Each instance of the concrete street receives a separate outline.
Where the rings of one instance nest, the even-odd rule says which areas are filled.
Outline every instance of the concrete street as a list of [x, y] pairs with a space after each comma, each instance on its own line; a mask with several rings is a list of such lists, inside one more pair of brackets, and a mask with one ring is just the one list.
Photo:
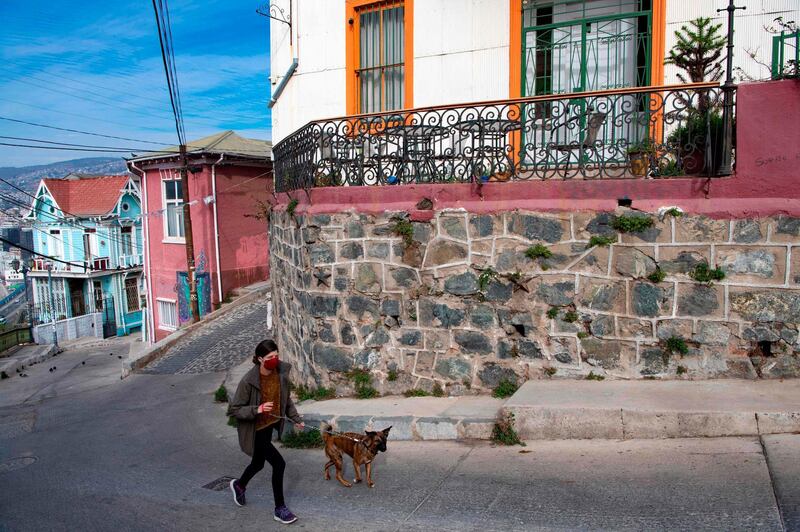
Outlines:
[[[429, 442], [390, 442], [388, 453], [376, 459], [374, 490], [360, 484], [348, 489], [322, 478], [322, 450], [282, 450], [287, 461], [286, 492], [288, 505], [302, 518], [291, 527], [307, 530], [534, 530], [554, 529], [705, 530], [800, 530], [800, 434], [752, 438], [644, 440], [574, 440], [529, 442], [527, 447], [494, 447], [487, 443]], [[224, 476], [238, 476], [248, 460], [238, 449], [235, 430], [227, 426], [223, 405], [213, 403], [212, 392], [223, 381], [224, 373], [137, 374], [120, 381], [120, 363], [129, 346], [123, 338], [108, 345], [71, 350], [29, 369], [29, 378], [12, 378], [0, 383], [0, 530], [277, 530], [284, 527], [271, 520], [271, 492], [265, 470], [251, 484], [246, 508], [235, 507], [225, 484], [220, 492], [203, 487]]]

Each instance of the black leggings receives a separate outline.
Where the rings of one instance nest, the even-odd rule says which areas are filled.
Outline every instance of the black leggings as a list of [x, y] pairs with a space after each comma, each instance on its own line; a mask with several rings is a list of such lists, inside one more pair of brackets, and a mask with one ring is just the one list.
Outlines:
[[280, 454], [271, 441], [274, 426], [270, 426], [257, 431], [255, 437], [254, 450], [251, 463], [247, 466], [239, 480], [242, 487], [246, 486], [253, 476], [263, 469], [265, 461], [269, 462], [272, 468], [272, 487], [275, 505], [276, 508], [284, 505], [283, 488], [283, 479], [285, 467], [285, 462]]

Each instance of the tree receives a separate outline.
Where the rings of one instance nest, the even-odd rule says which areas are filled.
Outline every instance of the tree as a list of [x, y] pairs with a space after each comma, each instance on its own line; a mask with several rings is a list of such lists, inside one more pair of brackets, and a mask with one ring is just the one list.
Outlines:
[[711, 19], [701, 17], [689, 22], [689, 25], [683, 25], [675, 34], [677, 42], [670, 52], [664, 63], [674, 65], [688, 73], [688, 79], [682, 72], [676, 75], [682, 83], [710, 81], [719, 81], [723, 76], [722, 59], [723, 50], [727, 43], [726, 38], [720, 31], [722, 24], [712, 24]]

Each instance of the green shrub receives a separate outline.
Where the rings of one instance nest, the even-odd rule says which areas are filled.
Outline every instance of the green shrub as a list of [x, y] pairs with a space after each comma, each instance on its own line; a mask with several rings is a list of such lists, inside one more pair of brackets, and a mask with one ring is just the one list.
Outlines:
[[445, 392], [440, 383], [436, 382], [433, 387], [432, 391], [432, 395], [435, 397], [441, 397], [445, 396]]
[[586, 380], [601, 381], [605, 379], [605, 376], [597, 374], [594, 374], [593, 371], [589, 371], [591, 372], [585, 377]]
[[569, 323], [573, 323], [579, 320], [579, 314], [575, 311], [569, 311], [564, 314], [563, 321]]
[[298, 200], [293, 198], [289, 202], [287, 206], [287, 212], [290, 216], [294, 216], [295, 212], [296, 209], [299, 203], [299, 201]]
[[380, 394], [375, 388], [369, 385], [356, 386], [356, 397], [359, 399], [368, 399], [378, 397]]
[[662, 282], [666, 277], [666, 273], [658, 266], [653, 273], [648, 276], [648, 280], [656, 284]]
[[498, 419], [493, 429], [492, 436], [492, 441], [497, 444], [502, 445], [518, 445], [525, 446], [525, 443], [521, 441], [515, 429], [514, 414], [510, 412], [507, 412]]
[[611, 226], [616, 230], [623, 233], [634, 233], [643, 231], [653, 226], [654, 222], [652, 218], [647, 216], [620, 215], [622, 216], [614, 216], [612, 220]]
[[665, 341], [665, 348], [669, 354], [673, 354], [677, 353], [681, 355], [686, 355], [689, 350], [687, 343], [684, 339], [676, 336], [672, 336]]
[[550, 307], [547, 312], [546, 314], [549, 319], [555, 319], [558, 315], [560, 310], [556, 307]]
[[317, 401], [335, 398], [335, 389], [331, 388], [320, 387], [315, 389], [308, 388], [303, 385], [299, 385], [295, 390], [299, 401], [313, 400]]
[[542, 244], [538, 243], [533, 246], [529, 247], [525, 252], [525, 254], [529, 259], [534, 260], [541, 258], [547, 259], [552, 257], [553, 255], [552, 251], [546, 246]]
[[371, 376], [369, 372], [360, 368], [354, 368], [347, 373], [347, 376], [354, 382], [356, 397], [360, 399], [368, 399], [380, 396], [378, 392], [371, 384]]
[[682, 375], [687, 373], [688, 372], [688, 368], [685, 366], [680, 365], [677, 367], [676, 374], [678, 375]]
[[577, 337], [580, 339], [585, 339], [589, 337], [590, 336], [589, 333], [588, 333], [584, 331], [581, 331], [577, 333]]
[[214, 400], [217, 402], [227, 402], [228, 398], [227, 391], [224, 385], [220, 385], [214, 392]]
[[417, 388], [413, 388], [405, 391], [404, 394], [405, 397], [422, 397], [429, 396], [432, 395], [428, 392], [422, 389]]
[[396, 235], [402, 238], [405, 245], [410, 247], [413, 243], [413, 238], [414, 228], [412, 223], [405, 219], [401, 219], [396, 221], [395, 225], [392, 228], [392, 232]]
[[478, 281], [479, 288], [481, 292], [485, 291], [491, 281], [492, 282], [497, 276], [497, 272], [490, 267], [488, 267], [479, 274]]
[[613, 244], [617, 242], [617, 237], [609, 237], [597, 235], [593, 235], [590, 239], [587, 245], [587, 249], [593, 247], [605, 247]]
[[492, 396], [496, 398], [504, 398], [512, 396], [518, 389], [518, 385], [506, 379], [502, 379], [499, 383], [497, 387], [492, 391]]
[[725, 272], [721, 269], [719, 267], [711, 269], [708, 263], [703, 262], [696, 265], [694, 269], [688, 275], [697, 282], [710, 284], [714, 281], [718, 281], [725, 278]]
[[683, 212], [679, 209], [675, 207], [673, 207], [664, 212], [665, 216], [671, 216], [675, 218], [678, 218], [683, 216]]
[[398, 378], [398, 372], [394, 369], [392, 369], [388, 371], [387, 378], [388, 381], [393, 382], [397, 380]]
[[314, 448], [320, 448], [324, 446], [320, 431], [315, 429], [306, 431], [288, 432], [284, 434], [281, 440], [283, 447], [292, 448], [299, 448], [303, 449]]

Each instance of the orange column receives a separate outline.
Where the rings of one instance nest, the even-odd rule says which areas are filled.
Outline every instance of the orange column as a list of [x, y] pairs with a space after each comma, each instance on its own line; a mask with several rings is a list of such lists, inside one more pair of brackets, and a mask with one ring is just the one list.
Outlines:
[[[509, 0], [509, 7], [510, 11], [509, 20], [509, 34], [510, 38], [509, 53], [509, 98], [517, 98], [522, 96], [522, 82], [521, 78], [522, 62], [522, 0]], [[512, 156], [515, 165], [519, 163], [520, 158], [521, 136], [521, 132], [517, 131], [510, 134], [510, 142], [513, 147]], [[521, 115], [523, 108], [522, 104], [517, 104], [517, 110]]]
[[[651, 57], [651, 73], [650, 86], [659, 86], [664, 85], [664, 70], [665, 48], [666, 26], [666, 0], [653, 0], [652, 9]], [[651, 131], [654, 141], [658, 143], [663, 142], [663, 125], [662, 120], [664, 99], [666, 95], [663, 93], [656, 94], [654, 93], [649, 101], [658, 103], [659, 110], [653, 115]]]

